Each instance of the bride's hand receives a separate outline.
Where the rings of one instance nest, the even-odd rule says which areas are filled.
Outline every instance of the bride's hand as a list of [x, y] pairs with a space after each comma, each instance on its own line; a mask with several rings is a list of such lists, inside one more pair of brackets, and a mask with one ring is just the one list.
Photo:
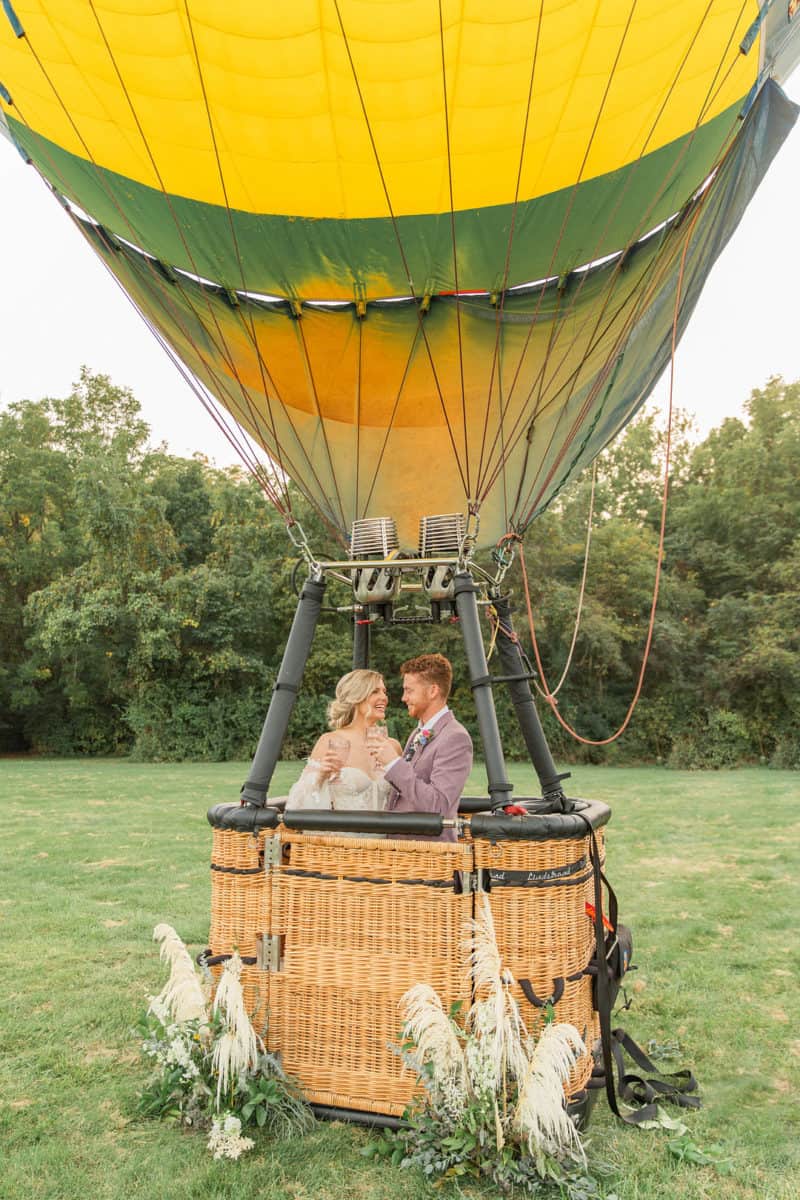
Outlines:
[[319, 773], [321, 778], [333, 779], [339, 777], [342, 769], [346, 764], [349, 752], [349, 743], [346, 738], [332, 737], [326, 742], [324, 750], [320, 759], [321, 769]]
[[332, 751], [327, 751], [321, 760], [321, 768], [319, 773], [321, 778], [335, 779], [340, 775], [341, 769], [344, 765], [344, 761], [340, 755]]

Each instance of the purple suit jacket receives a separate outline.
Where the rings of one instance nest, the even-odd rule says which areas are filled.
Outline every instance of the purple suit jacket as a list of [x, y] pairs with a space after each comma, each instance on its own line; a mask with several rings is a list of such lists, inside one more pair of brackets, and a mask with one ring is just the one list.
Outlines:
[[[417, 749], [411, 761], [400, 758], [386, 771], [385, 778], [395, 789], [386, 806], [387, 811], [404, 812], [434, 812], [448, 818], [455, 818], [463, 788], [472, 766], [473, 755], [472, 742], [468, 732], [448, 710], [433, 726], [433, 735], [427, 744]], [[446, 829], [436, 841], [457, 842], [456, 830]]]

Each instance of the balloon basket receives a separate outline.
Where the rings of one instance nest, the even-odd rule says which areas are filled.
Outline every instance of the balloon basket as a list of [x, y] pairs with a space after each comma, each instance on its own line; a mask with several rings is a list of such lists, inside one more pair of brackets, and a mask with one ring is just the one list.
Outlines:
[[[427, 983], [437, 991], [445, 1008], [460, 1000], [466, 1010], [471, 999], [464, 944], [484, 896], [489, 896], [502, 963], [521, 981], [513, 989], [527, 1027], [536, 1034], [551, 1004], [556, 1020], [575, 1024], [590, 1050], [600, 1035], [590, 976], [584, 972], [594, 953], [594, 928], [585, 908], [593, 899], [588, 836], [558, 836], [575, 832], [574, 816], [538, 818], [556, 836], [536, 840], [472, 837], [466, 820], [458, 842], [339, 835], [282, 828], [245, 831], [216, 827], [213, 832], [211, 929], [207, 957], [217, 978], [223, 960], [237, 948], [245, 963], [242, 976], [247, 1007], [270, 1052], [280, 1055], [284, 1069], [299, 1080], [307, 1100], [326, 1115], [384, 1124], [401, 1115], [415, 1093], [415, 1081], [397, 1053], [401, 1023], [399, 999], [413, 984]], [[586, 1089], [594, 1063], [589, 1051], [576, 1062], [564, 1092], [571, 1110], [586, 1111]], [[208, 815], [213, 824], [240, 815], [240, 807], [219, 805]], [[606, 806], [590, 805], [592, 822], [602, 847], [600, 824], [609, 818]], [[482, 816], [483, 823], [494, 821], [507, 830], [510, 818]], [[524, 826], [536, 828], [536, 817], [523, 819]]]

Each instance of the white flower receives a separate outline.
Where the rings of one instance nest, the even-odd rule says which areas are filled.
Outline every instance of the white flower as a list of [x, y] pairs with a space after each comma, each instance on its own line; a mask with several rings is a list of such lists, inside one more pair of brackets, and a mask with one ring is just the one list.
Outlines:
[[176, 1037], [170, 1043], [167, 1053], [167, 1061], [172, 1064], [186, 1067], [189, 1063], [190, 1059], [190, 1051], [188, 1046], [180, 1038]]
[[226, 1113], [220, 1118], [213, 1121], [207, 1147], [212, 1151], [214, 1159], [229, 1158], [236, 1161], [242, 1153], [252, 1148], [254, 1144], [252, 1139], [241, 1136], [241, 1123], [239, 1119], [230, 1113]]

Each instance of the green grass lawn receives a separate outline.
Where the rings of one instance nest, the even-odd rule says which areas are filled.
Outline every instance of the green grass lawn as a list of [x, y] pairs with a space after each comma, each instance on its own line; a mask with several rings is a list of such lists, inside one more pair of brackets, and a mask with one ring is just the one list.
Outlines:
[[[359, 1152], [368, 1135], [349, 1126], [324, 1124], [302, 1141], [260, 1144], [238, 1163], [213, 1162], [200, 1139], [166, 1124], [137, 1120], [133, 1107], [147, 1069], [129, 1032], [146, 1000], [164, 981], [151, 931], [160, 920], [172, 923], [194, 951], [205, 946], [210, 916], [208, 805], [236, 798], [247, 769], [243, 764], [141, 765], [120, 761], [2, 760], [0, 766], [3, 829], [0, 886], [0, 1196], [12, 1200], [256, 1198], [260, 1200], [419, 1199], [433, 1194], [419, 1176], [365, 1160]], [[667, 1151], [665, 1135], [619, 1127], [599, 1100], [590, 1127], [589, 1155], [613, 1164], [614, 1174], [605, 1186], [622, 1200], [792, 1200], [800, 1196], [798, 1072], [798, 844], [798, 774], [758, 769], [701, 774], [649, 769], [579, 769], [571, 782], [572, 794], [605, 800], [613, 808], [607, 869], [620, 899], [621, 917], [634, 928], [637, 991], [633, 1008], [619, 1018], [638, 1040], [677, 1041], [701, 1083], [704, 1109], [685, 1118], [699, 1147], [717, 1143], [733, 1163], [730, 1175], [677, 1162]], [[285, 791], [299, 767], [282, 765], [273, 792]], [[511, 768], [518, 792], [530, 790], [530, 769]], [[470, 788], [482, 791], [483, 773], [476, 770]]]

